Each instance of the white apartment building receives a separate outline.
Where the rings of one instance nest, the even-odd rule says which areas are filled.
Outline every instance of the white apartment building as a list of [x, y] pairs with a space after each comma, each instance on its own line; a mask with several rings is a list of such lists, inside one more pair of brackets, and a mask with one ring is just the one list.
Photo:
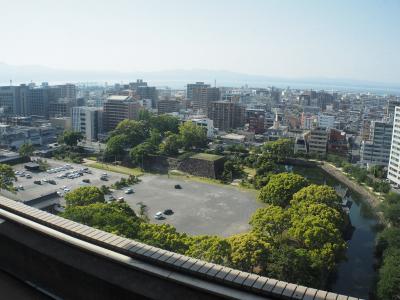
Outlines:
[[95, 107], [73, 107], [72, 112], [72, 126], [73, 130], [79, 132], [83, 133], [86, 140], [89, 141], [98, 141], [98, 134], [102, 133], [103, 115], [103, 110], [99, 108]]
[[214, 129], [213, 120], [212, 120], [208, 118], [198, 117], [194, 117], [189, 120], [199, 126], [204, 127], [207, 131], [207, 137], [209, 138], [213, 138], [214, 136]]
[[392, 143], [391, 141], [390, 155], [387, 178], [389, 179], [391, 183], [400, 186], [400, 107], [396, 105], [395, 109], [393, 126]]

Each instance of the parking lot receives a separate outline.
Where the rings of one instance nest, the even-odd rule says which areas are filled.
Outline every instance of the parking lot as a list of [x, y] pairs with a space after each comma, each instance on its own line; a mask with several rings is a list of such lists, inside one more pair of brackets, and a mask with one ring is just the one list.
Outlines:
[[[124, 176], [123, 175], [111, 172], [106, 172], [102, 170], [91, 168], [87, 168], [89, 173], [83, 171], [84, 166], [77, 164], [70, 164], [60, 161], [49, 159], [46, 160], [50, 167], [47, 172], [34, 172], [26, 171], [23, 164], [13, 166], [13, 169], [18, 172], [23, 172], [24, 175], [16, 174], [17, 178], [17, 182], [13, 185], [21, 188], [12, 197], [23, 201], [32, 199], [55, 192], [57, 192], [62, 196], [67, 192], [82, 186], [92, 186], [110, 185]], [[100, 179], [103, 173], [107, 173], [107, 182]], [[69, 176], [80, 172], [81, 176]], [[52, 169], [60, 168], [56, 172], [49, 171]], [[61, 196], [60, 201], [63, 205], [63, 199]], [[35, 182], [40, 181], [40, 184], [35, 184]], [[85, 183], [87, 180], [90, 182]]]
[[[257, 202], [255, 193], [241, 190], [234, 187], [210, 184], [193, 181], [185, 178], [169, 178], [165, 175], [159, 175], [147, 174], [140, 177], [142, 181], [133, 187], [135, 193], [126, 196], [123, 191], [114, 191], [115, 197], [123, 196], [128, 204], [137, 211], [138, 209], [137, 203], [141, 201], [148, 206], [148, 214], [152, 223], [168, 223], [174, 225], [178, 231], [198, 235], [207, 234], [211, 235], [228, 236], [238, 233], [249, 231], [249, 220], [251, 216], [257, 208], [263, 205]], [[157, 212], [162, 212], [167, 209], [172, 209], [173, 214], [165, 216], [165, 220], [156, 220], [154, 217]], [[176, 184], [180, 185], [183, 189], [175, 189]]]
[[[147, 206], [150, 222], [159, 224], [166, 223], [173, 225], [181, 232], [198, 235], [207, 234], [211, 235], [228, 236], [238, 233], [249, 231], [249, 219], [253, 212], [263, 205], [256, 201], [256, 193], [240, 190], [235, 187], [211, 184], [193, 181], [184, 177], [178, 177], [170, 178], [166, 175], [146, 174], [140, 177], [141, 183], [119, 190], [113, 190], [112, 195], [116, 200], [121, 197], [138, 213], [139, 207], [138, 203], [141, 202]], [[17, 175], [18, 180], [15, 185], [24, 187], [12, 196], [20, 200], [30, 200], [57, 191], [61, 196], [59, 200], [61, 205], [65, 205], [64, 194], [70, 190], [83, 186], [98, 186], [105, 185], [109, 186], [126, 175], [87, 167], [88, 173], [83, 170], [86, 166], [71, 163], [69, 168], [65, 162], [49, 159], [47, 161], [51, 169], [63, 168], [56, 172], [26, 172], [23, 164], [14, 166], [15, 171], [25, 171], [25, 176]], [[163, 215], [161, 220], [155, 219], [156, 212], [164, 212], [168, 208], [174, 212], [170, 215]], [[66, 174], [74, 174], [81, 172], [81, 176], [73, 178], [67, 176], [59, 177]], [[107, 172], [107, 182], [99, 179]], [[130, 194], [126, 194], [126, 190], [130, 188], [134, 191]], [[38, 180], [42, 181], [40, 185], [33, 183]], [[26, 174], [30, 174], [32, 178], [26, 178]], [[174, 185], [180, 185], [181, 189], [177, 189]], [[89, 183], [82, 182], [89, 178]], [[106, 196], [107, 201], [111, 196]], [[53, 184], [48, 182], [54, 180]]]

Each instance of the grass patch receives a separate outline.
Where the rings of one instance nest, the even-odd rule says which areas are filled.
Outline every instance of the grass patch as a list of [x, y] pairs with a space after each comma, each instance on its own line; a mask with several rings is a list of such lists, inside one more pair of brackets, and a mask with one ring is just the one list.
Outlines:
[[236, 188], [240, 190], [249, 192], [258, 193], [256, 189], [241, 185], [236, 185], [226, 184], [217, 179], [202, 177], [192, 175], [182, 172], [178, 170], [171, 170], [168, 174], [170, 178], [175, 178], [173, 177], [190, 180], [202, 183], [210, 184], [227, 187], [231, 187]]
[[245, 167], [243, 169], [246, 174], [250, 177], [254, 177], [256, 174], [256, 170], [255, 168]]
[[145, 173], [139, 168], [130, 168], [122, 166], [118, 166], [107, 164], [96, 162], [85, 163], [86, 166], [103, 170], [110, 171], [127, 175], [131, 175], [138, 176], [142, 175]]
[[204, 153], [199, 153], [192, 156], [191, 157], [191, 158], [210, 161], [215, 161], [220, 159], [224, 157], [222, 156], [212, 154]]

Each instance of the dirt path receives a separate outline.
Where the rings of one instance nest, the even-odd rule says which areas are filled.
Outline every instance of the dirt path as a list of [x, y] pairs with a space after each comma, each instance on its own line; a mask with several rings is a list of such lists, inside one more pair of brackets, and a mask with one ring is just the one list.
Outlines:
[[372, 208], [376, 208], [381, 202], [381, 200], [375, 195], [371, 192], [367, 190], [364, 186], [362, 186], [350, 179], [340, 170], [334, 166], [330, 164], [325, 162], [321, 162], [320, 167], [325, 171], [347, 186], [354, 191], [361, 195], [365, 200]]

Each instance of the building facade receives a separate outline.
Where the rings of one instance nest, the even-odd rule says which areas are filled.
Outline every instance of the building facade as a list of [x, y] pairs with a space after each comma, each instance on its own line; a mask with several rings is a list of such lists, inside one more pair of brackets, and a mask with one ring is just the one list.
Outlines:
[[208, 112], [209, 107], [210, 103], [220, 100], [220, 92], [219, 88], [203, 87], [197, 87], [192, 89], [192, 98], [193, 110], [197, 112], [201, 112], [205, 114], [209, 113]]
[[245, 123], [245, 107], [239, 104], [230, 102], [218, 101], [216, 102], [212, 102], [209, 105], [208, 116], [214, 123], [214, 127], [219, 130], [224, 131], [237, 128], [239, 127], [243, 127]]
[[395, 107], [392, 137], [390, 151], [390, 155], [388, 169], [388, 173], [387, 177], [391, 183], [395, 184], [400, 187], [400, 105]]
[[309, 153], [311, 153], [325, 156], [327, 152], [328, 133], [326, 128], [318, 127], [316, 128], [311, 130], [309, 135], [308, 146]]
[[99, 108], [93, 107], [73, 107], [72, 110], [72, 126], [73, 130], [79, 132], [83, 133], [86, 140], [89, 141], [98, 141], [98, 135], [102, 133], [103, 121], [103, 110]]
[[127, 96], [111, 96], [107, 98], [104, 104], [104, 130], [109, 131], [113, 130], [120, 122], [126, 119], [137, 119], [139, 111], [141, 107], [140, 102], [134, 101], [131, 97]]
[[393, 124], [384, 122], [376, 121], [372, 121], [370, 127], [370, 140], [362, 141], [360, 151], [360, 162], [365, 165], [369, 167], [375, 165], [386, 166], [389, 164], [391, 144], [393, 131]]

